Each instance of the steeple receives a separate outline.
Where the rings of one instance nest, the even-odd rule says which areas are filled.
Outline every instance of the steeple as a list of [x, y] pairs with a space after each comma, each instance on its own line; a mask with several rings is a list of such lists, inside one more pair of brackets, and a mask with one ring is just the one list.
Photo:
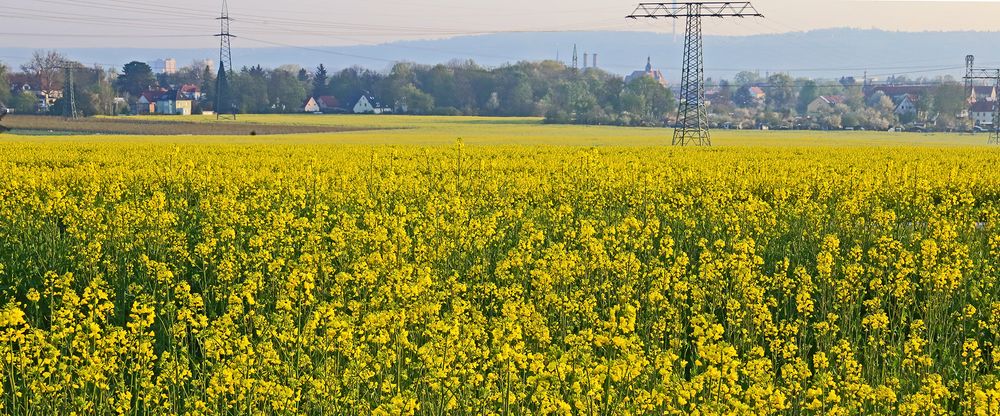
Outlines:
[[647, 57], [647, 64], [645, 68], [646, 72], [648, 73], [652, 71], [651, 61], [651, 57]]

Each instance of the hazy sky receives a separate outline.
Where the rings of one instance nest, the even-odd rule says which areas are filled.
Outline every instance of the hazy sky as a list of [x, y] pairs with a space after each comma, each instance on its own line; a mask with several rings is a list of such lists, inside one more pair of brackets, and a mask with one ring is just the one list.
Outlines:
[[[672, 20], [632, 21], [622, 18], [633, 10], [637, 2], [633, 0], [477, 0], [337, 1], [325, 0], [230, 0], [236, 47], [256, 47], [280, 44], [323, 46], [382, 43], [402, 39], [423, 39], [501, 31], [634, 30], [670, 32], [675, 28]], [[99, 46], [104, 47], [200, 48], [216, 46], [218, 6], [216, 0], [174, 0], [167, 2], [120, 0], [3, 0], [0, 10], [0, 47], [62, 48]], [[766, 19], [706, 20], [705, 32], [710, 34], [741, 35], [797, 31], [835, 27], [873, 28], [909, 31], [938, 30], [996, 30], [1000, 8], [1000, 0], [961, 1], [827, 0], [758, 0], [753, 2]]]

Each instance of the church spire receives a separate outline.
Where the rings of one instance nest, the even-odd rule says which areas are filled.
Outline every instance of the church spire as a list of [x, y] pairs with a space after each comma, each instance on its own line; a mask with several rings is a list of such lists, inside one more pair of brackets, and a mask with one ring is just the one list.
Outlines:
[[647, 63], [646, 68], [645, 68], [647, 73], [648, 73], [652, 71], [651, 61], [651, 57], [647, 57]]

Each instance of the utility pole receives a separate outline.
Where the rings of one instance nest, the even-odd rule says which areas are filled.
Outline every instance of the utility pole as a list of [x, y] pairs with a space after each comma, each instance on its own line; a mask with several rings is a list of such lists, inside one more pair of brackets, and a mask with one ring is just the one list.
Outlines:
[[675, 19], [686, 18], [686, 28], [682, 72], [681, 91], [673, 142], [674, 146], [684, 146], [690, 143], [700, 146], [711, 146], [711, 142], [704, 96], [704, 75], [702, 29], [702, 17], [714, 17], [718, 18], [731, 17], [764, 17], [748, 2], [708, 1], [676, 3], [640, 3], [633, 13], [626, 17], [631, 19], [648, 18], [652, 19], [667, 18]]
[[[966, 57], [967, 67], [967, 72], [965, 77], [966, 87], [972, 90], [967, 90], [969, 97], [974, 97], [974, 80], [993, 80], [995, 90], [1000, 90], [1000, 69], [986, 69], [974, 67], [974, 57], [970, 55]], [[993, 113], [992, 129], [988, 140], [988, 144], [1000, 144], [1000, 105], [994, 100], [992, 105]]]
[[[220, 33], [215, 36], [220, 38], [220, 61], [219, 74], [216, 81], [216, 103], [215, 107], [217, 119], [227, 118], [236, 119], [236, 108], [231, 96], [229, 89], [228, 77], [226, 75], [226, 71], [233, 72], [231, 48], [231, 39], [235, 36], [230, 33], [230, 23], [232, 19], [229, 17], [227, 0], [223, 0], [222, 5], [222, 13], [220, 17], [215, 20], [220, 20]], [[222, 116], [224, 112], [229, 112], [226, 116]]]

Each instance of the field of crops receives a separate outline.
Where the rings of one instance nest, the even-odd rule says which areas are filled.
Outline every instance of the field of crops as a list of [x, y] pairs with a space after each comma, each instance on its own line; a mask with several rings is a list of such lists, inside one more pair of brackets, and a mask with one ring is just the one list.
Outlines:
[[213, 117], [200, 117], [201, 124], [193, 122], [184, 117], [110, 117], [69, 119], [55, 116], [11, 115], [4, 118], [2, 132], [9, 130], [9, 134], [20, 135], [83, 135], [106, 134], [135, 136], [136, 135], [158, 135], [162, 136], [193, 135], [211, 136], [228, 135], [232, 136], [323, 133], [365, 130], [365, 128], [340, 126], [329, 124], [316, 126], [304, 124], [223, 122], [208, 123], [204, 121], [219, 121]]
[[[1000, 223], [1000, 151], [984, 146], [817, 146], [823, 139], [805, 138], [796, 146], [728, 146], [709, 148], [474, 145], [454, 140], [436, 146], [329, 144], [366, 133], [340, 133], [336, 136], [299, 135], [291, 145], [267, 137], [236, 144], [190, 138], [2, 138], [0, 153], [0, 414], [381, 414], [565, 414], [610, 415], [633, 414], [1000, 414]], [[368, 134], [375, 142], [381, 135], [432, 134], [417, 127]], [[646, 130], [577, 128], [642, 136]], [[848, 134], [842, 143], [861, 144], [863, 136]], [[606, 135], [602, 144], [618, 144], [616, 135]], [[515, 140], [523, 124], [509, 126]]]

